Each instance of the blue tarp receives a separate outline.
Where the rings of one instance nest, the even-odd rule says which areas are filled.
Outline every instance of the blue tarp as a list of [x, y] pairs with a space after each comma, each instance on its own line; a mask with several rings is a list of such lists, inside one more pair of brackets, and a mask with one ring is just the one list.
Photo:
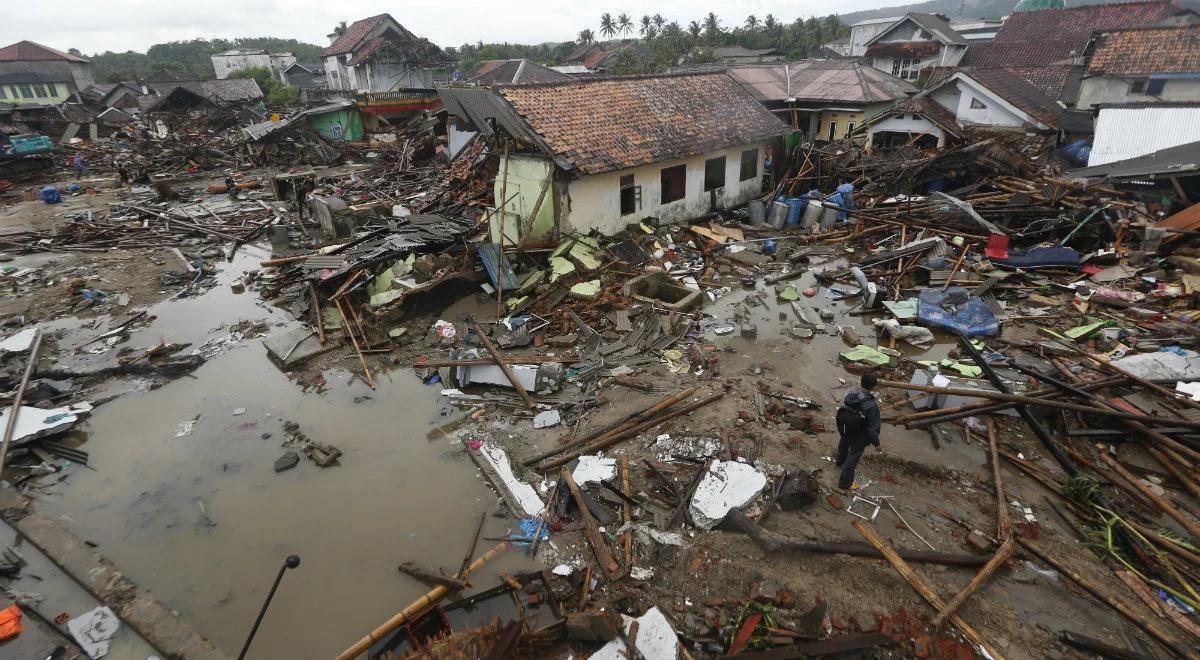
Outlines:
[[973, 336], [986, 336], [999, 334], [1000, 322], [980, 299], [969, 296], [969, 292], [963, 287], [951, 286], [944, 292], [937, 289], [924, 289], [918, 296], [918, 317], [920, 325]]

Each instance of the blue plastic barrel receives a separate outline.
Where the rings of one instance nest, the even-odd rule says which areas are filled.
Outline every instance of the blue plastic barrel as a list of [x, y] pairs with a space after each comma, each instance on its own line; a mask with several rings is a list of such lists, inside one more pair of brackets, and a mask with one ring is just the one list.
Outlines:
[[788, 225], [798, 225], [802, 214], [807, 205], [808, 199], [805, 195], [800, 197], [792, 197], [784, 198], [789, 207], [789, 212], [787, 222]]

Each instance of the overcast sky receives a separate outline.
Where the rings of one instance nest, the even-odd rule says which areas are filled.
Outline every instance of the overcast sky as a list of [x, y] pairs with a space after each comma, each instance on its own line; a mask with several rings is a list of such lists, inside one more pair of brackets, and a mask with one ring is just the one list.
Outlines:
[[740, 25], [749, 13], [761, 18], [769, 13], [789, 22], [797, 17], [865, 9], [890, 4], [900, 4], [903, 0], [850, 0], [835, 4], [814, 0], [742, 0], [709, 4], [679, 0], [661, 0], [651, 5], [626, 1], [605, 3], [535, 0], [459, 0], [451, 2], [406, 3], [381, 0], [357, 0], [343, 3], [326, 0], [38, 0], [32, 2], [3, 1], [10, 5], [9, 20], [0, 21], [0, 47], [26, 38], [61, 50], [76, 48], [87, 54], [109, 50], [143, 52], [154, 43], [195, 38], [272, 36], [295, 39], [326, 46], [326, 36], [340, 20], [350, 21], [387, 11], [412, 32], [444, 47], [479, 41], [492, 42], [535, 43], [570, 40], [584, 27], [598, 32], [599, 14], [627, 12], [636, 21], [644, 13], [656, 11], [682, 24], [699, 19], [709, 10], [716, 11], [724, 26]]

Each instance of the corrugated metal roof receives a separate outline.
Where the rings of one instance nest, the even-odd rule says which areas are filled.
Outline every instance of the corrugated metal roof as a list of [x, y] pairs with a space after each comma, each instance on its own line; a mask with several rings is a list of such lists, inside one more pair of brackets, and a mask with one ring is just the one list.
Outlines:
[[1127, 107], [1101, 107], [1095, 123], [1095, 133], [1091, 152], [1088, 163], [1089, 168], [1141, 156], [1172, 147], [1200, 141], [1200, 104], [1164, 104], [1159, 106], [1143, 105]]
[[919, 91], [913, 85], [861, 63], [847, 60], [800, 60], [794, 62], [732, 66], [728, 68], [728, 73], [760, 102], [783, 101], [793, 98], [800, 100], [839, 101], [850, 103], [876, 103], [905, 98]]
[[1111, 178], [1144, 177], [1167, 174], [1176, 174], [1193, 175], [1200, 171], [1200, 141], [1158, 151], [1131, 159], [1116, 161], [1107, 164], [1070, 171], [1066, 175], [1073, 178]]

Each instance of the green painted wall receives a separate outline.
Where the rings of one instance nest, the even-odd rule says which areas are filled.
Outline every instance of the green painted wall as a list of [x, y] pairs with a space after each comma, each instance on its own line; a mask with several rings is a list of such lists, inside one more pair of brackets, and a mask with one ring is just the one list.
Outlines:
[[[66, 100], [70, 95], [67, 84], [61, 82], [57, 83], [25, 84], [8, 84], [0, 85], [0, 102], [19, 104], [59, 104]], [[38, 94], [39, 90], [42, 94]]]
[[364, 138], [364, 128], [361, 113], [355, 108], [344, 109], [315, 115], [310, 114], [307, 118], [308, 124], [323, 137], [329, 139], [335, 139], [334, 130], [334, 125], [339, 123], [342, 128], [342, 139], [348, 141], [358, 141]]
[[[543, 187], [554, 170], [553, 162], [546, 159], [521, 156], [510, 156], [507, 165], [507, 185], [506, 196], [509, 200], [505, 210], [505, 245], [515, 244], [523, 239], [519, 229], [529, 226], [529, 219]], [[529, 233], [531, 242], [549, 238], [555, 229], [554, 203], [555, 186], [551, 183], [543, 199]], [[502, 199], [502, 191], [505, 172], [505, 163], [502, 157], [498, 170], [494, 191], [494, 197], [497, 208]], [[490, 219], [492, 242], [499, 242], [499, 224], [500, 214], [498, 210]]]

